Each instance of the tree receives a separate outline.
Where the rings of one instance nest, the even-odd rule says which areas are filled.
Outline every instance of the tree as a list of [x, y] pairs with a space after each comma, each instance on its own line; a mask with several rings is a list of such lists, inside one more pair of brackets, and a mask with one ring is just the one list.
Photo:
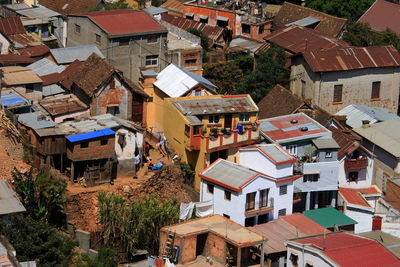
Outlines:
[[234, 62], [230, 61], [229, 62], [219, 63], [208, 63], [203, 65], [204, 71], [203, 76], [210, 81], [215, 84], [218, 88], [218, 94], [235, 94], [238, 87], [243, 80], [243, 72]]
[[273, 44], [269, 49], [265, 51], [260, 54], [256, 61], [256, 69], [252, 72], [245, 76], [242, 85], [238, 90], [238, 93], [243, 93], [250, 94], [255, 102], [259, 101], [277, 84], [282, 84], [283, 86], [287, 86], [289, 81], [290, 70], [284, 67], [287, 61], [287, 57], [283, 48], [279, 47]]
[[329, 14], [337, 17], [346, 18], [351, 22], [357, 21], [364, 13], [376, 0], [349, 0], [345, 1], [339, 0], [307, 0], [306, 3], [307, 7]]
[[124, 1], [118, 1], [116, 2], [108, 2], [102, 3], [96, 6], [92, 11], [100, 11], [113, 10], [130, 9], [131, 9], [129, 5]]
[[74, 246], [78, 245], [65, 234], [60, 232], [54, 228], [43, 222], [38, 222], [27, 216], [20, 214], [10, 216], [5, 223], [5, 221], [0, 219], [0, 234], [6, 236], [15, 249], [18, 261], [30, 261], [35, 260], [38, 262], [38, 266], [47, 267], [57, 267], [68, 266], [72, 259]]
[[41, 171], [35, 176], [32, 169], [25, 175], [22, 175], [15, 169], [12, 174], [16, 189], [16, 193], [20, 196], [22, 203], [26, 209], [29, 216], [36, 220], [50, 222], [48, 221], [57, 222], [65, 206], [66, 202], [65, 194], [66, 190], [66, 183], [55, 177], [47, 171]]
[[373, 31], [368, 24], [360, 23], [355, 23], [348, 26], [347, 30], [343, 36], [343, 40], [354, 46], [364, 47], [367, 46], [374, 46], [393, 45], [396, 49], [400, 51], [400, 39], [398, 35], [388, 29], [384, 31], [380, 32]]

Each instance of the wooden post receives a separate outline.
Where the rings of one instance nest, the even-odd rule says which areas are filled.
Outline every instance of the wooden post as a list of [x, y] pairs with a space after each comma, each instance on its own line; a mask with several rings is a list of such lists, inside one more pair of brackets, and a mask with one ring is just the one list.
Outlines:
[[239, 247], [238, 246], [237, 253], [237, 267], [241, 267], [241, 255], [242, 249]]

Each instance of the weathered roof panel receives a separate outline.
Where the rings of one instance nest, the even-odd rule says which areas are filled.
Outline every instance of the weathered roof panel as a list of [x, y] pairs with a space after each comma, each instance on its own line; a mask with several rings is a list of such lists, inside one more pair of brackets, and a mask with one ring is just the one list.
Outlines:
[[37, 74], [37, 75], [42, 76], [54, 73], [60, 73], [65, 70], [65, 66], [61, 65], [57, 65], [50, 61], [50, 60], [44, 58], [31, 64], [27, 66], [27, 67]]
[[103, 130], [92, 131], [94, 132], [89, 132], [81, 134], [73, 135], [66, 136], [66, 139], [72, 143], [82, 141], [96, 138], [106, 136], [115, 135], [115, 133], [113, 130], [109, 129], [101, 129]]
[[98, 55], [100, 58], [104, 59], [105, 57], [95, 45], [86, 45], [84, 46], [77, 46], [73, 47], [61, 48], [51, 49], [50, 52], [58, 64], [67, 64], [71, 63], [76, 60], [82, 61], [86, 61], [88, 57], [94, 53]]
[[303, 214], [307, 217], [323, 226], [323, 227], [330, 228], [335, 226], [333, 225], [342, 226], [357, 224], [357, 222], [334, 208], [330, 207], [325, 207], [327, 208], [322, 208], [311, 210], [304, 211]]
[[400, 10], [400, 5], [397, 3], [393, 3], [388, 1], [382, 0], [376, 0], [372, 5], [360, 18], [358, 22], [369, 24], [372, 29], [376, 31], [385, 31], [387, 28], [399, 35], [400, 33], [400, 25], [398, 21]]
[[20, 114], [18, 117], [18, 122], [30, 128], [35, 129], [40, 129], [54, 127], [57, 125], [52, 119], [48, 116], [43, 115], [43, 113], [39, 111], [36, 111], [36, 112]]
[[48, 18], [60, 16], [61, 14], [52, 10], [47, 8], [47, 7], [40, 5], [36, 6], [38, 7], [30, 8], [26, 9], [17, 11], [18, 14], [26, 17], [33, 18]]
[[17, 195], [11, 187], [11, 186], [7, 180], [0, 180], [0, 215], [4, 215], [8, 214], [21, 212], [25, 212], [26, 210], [18, 198]]

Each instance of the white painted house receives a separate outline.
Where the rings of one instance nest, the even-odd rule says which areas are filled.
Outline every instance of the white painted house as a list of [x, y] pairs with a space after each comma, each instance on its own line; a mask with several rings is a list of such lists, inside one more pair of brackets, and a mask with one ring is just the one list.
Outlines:
[[275, 144], [256, 146], [243, 149], [240, 150], [240, 166], [239, 164], [220, 159], [207, 168], [199, 175], [201, 178], [200, 201], [206, 201], [213, 200], [214, 204], [214, 214], [219, 214], [225, 216], [238, 223], [245, 226], [252, 226], [256, 224], [264, 223], [277, 218], [280, 216], [292, 213], [293, 189], [293, 181], [299, 178], [300, 176], [293, 175], [293, 166], [296, 161], [294, 157], [289, 154], [281, 147]]

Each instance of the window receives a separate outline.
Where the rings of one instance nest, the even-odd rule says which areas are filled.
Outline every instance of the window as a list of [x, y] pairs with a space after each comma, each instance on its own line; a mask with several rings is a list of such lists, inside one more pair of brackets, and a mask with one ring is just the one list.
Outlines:
[[264, 190], [260, 190], [260, 197], [259, 202], [260, 200], [259, 205], [261, 207], [267, 207], [268, 205], [268, 193], [269, 189], [262, 189]]
[[185, 66], [192, 66], [197, 64], [197, 59], [189, 59], [184, 61]]
[[357, 182], [358, 180], [358, 172], [354, 171], [356, 172], [350, 172], [349, 175], [349, 181], [353, 181]]
[[278, 216], [285, 216], [286, 214], [286, 209], [284, 208], [285, 209], [280, 209], [278, 212]]
[[119, 107], [117, 106], [108, 106], [107, 109], [107, 113], [114, 115], [120, 114]]
[[287, 185], [283, 185], [279, 187], [279, 195], [286, 195], [287, 193]]
[[342, 95], [343, 85], [335, 85], [334, 87], [334, 91], [333, 102], [342, 102]]
[[185, 126], [184, 132], [186, 136], [190, 136], [190, 126], [186, 125]]
[[255, 200], [256, 192], [254, 192], [246, 194], [246, 202], [245, 209], [248, 210], [253, 210], [255, 207]]
[[320, 176], [320, 174], [316, 173], [318, 174], [304, 174], [303, 178], [303, 182], [317, 182], [319, 180]]
[[194, 95], [197, 96], [201, 96], [202, 94], [202, 90], [195, 90]]
[[226, 200], [230, 201], [231, 199], [231, 192], [227, 190], [224, 191], [224, 196], [225, 200]]
[[76, 24], [75, 25], [75, 31], [76, 33], [80, 33], [81, 32], [81, 28], [80, 25]]
[[80, 148], [88, 148], [88, 142], [83, 142], [80, 144]]
[[101, 36], [99, 34], [95, 34], [95, 41], [98, 43], [102, 42], [101, 41]]
[[242, 33], [250, 34], [251, 29], [250, 31], [250, 25], [244, 24], [242, 24]]
[[218, 18], [217, 22], [217, 26], [224, 28], [228, 26], [228, 21], [226, 20], [219, 20]]
[[264, 33], [264, 25], [260, 25], [258, 29], [258, 34], [260, 34]]
[[207, 24], [208, 22], [208, 17], [206, 18], [200, 18], [200, 22], [203, 23]]
[[146, 56], [146, 60], [145, 65], [148, 66], [157, 66], [158, 64], [158, 55], [149, 55], [151, 56]]
[[207, 192], [211, 194], [215, 193], [214, 192], [214, 185], [208, 183], [207, 186]]
[[325, 154], [325, 158], [332, 158], [332, 152], [331, 151], [327, 151]]
[[301, 94], [303, 98], [305, 98], [306, 90], [306, 81], [302, 80], [301, 81]]
[[158, 41], [158, 35], [149, 35], [147, 39], [147, 43], [157, 43]]
[[239, 114], [239, 121], [242, 122], [248, 122], [250, 119], [250, 114], [248, 113], [242, 113], [244, 114]]
[[298, 255], [296, 255], [292, 253], [290, 255], [289, 261], [290, 260], [293, 266], [298, 266]]
[[297, 155], [297, 145], [286, 145], [285, 147], [286, 151], [287, 151], [292, 155]]
[[26, 93], [30, 93], [34, 91], [34, 84], [26, 84], [25, 87], [25, 91]]
[[209, 118], [209, 123], [212, 124], [218, 124], [219, 122], [219, 115], [210, 115]]
[[102, 139], [104, 140], [100, 140], [100, 145], [103, 146], [107, 145], [108, 144], [108, 140], [106, 139]]
[[186, 14], [186, 18], [192, 20], [194, 19], [194, 14]]
[[119, 46], [129, 46], [130, 40], [129, 38], [120, 38], [119, 41]]
[[223, 216], [229, 219], [230, 219], [230, 216], [226, 214], [223, 214]]
[[381, 82], [379, 81], [375, 81], [377, 82], [373, 82], [372, 85], [371, 99], [378, 99], [380, 98], [380, 94]]

